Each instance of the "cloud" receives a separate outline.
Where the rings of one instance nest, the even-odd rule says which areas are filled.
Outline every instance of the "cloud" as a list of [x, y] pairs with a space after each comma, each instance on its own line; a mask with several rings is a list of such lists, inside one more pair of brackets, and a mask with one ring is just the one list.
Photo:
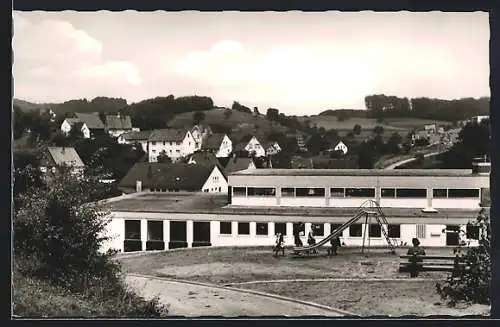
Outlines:
[[[143, 83], [138, 69], [133, 63], [121, 60], [104, 60], [103, 55], [104, 45], [97, 39], [91, 36], [83, 30], [78, 29], [66, 21], [48, 19], [35, 23], [18, 13], [13, 13], [14, 30], [13, 41], [13, 53], [14, 57], [13, 70], [15, 84], [14, 88], [16, 97], [46, 99], [57, 93], [64, 98], [75, 95], [79, 98], [87, 95], [91, 97], [98, 95], [117, 95], [122, 87], [137, 87]], [[72, 85], [79, 85], [83, 88], [77, 90], [71, 89]]]

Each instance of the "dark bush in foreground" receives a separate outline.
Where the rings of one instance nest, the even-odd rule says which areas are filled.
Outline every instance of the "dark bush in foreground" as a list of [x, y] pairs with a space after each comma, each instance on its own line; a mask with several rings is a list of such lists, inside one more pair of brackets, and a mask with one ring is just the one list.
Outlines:
[[491, 279], [491, 231], [488, 217], [482, 213], [473, 224], [479, 228], [479, 247], [462, 248], [460, 247], [456, 249], [455, 267], [450, 275], [445, 282], [436, 284], [437, 291], [443, 299], [448, 299], [450, 305], [454, 305], [458, 302], [462, 301], [489, 305], [491, 301], [490, 285]]
[[[79, 301], [90, 301], [89, 308], [101, 308], [97, 311], [86, 311], [86, 303], [82, 304], [82, 313], [127, 317], [160, 317], [168, 312], [155, 301], [147, 301], [127, 290], [121, 275], [121, 268], [118, 262], [113, 259], [114, 251], [102, 252], [102, 245], [107, 241], [106, 230], [109, 219], [99, 203], [95, 203], [95, 193], [99, 188], [99, 177], [86, 175], [79, 177], [72, 174], [65, 166], [47, 178], [45, 184], [38, 188], [31, 188], [20, 196], [14, 214], [14, 260], [18, 277], [17, 282], [14, 286], [17, 291], [16, 306], [19, 315], [45, 316], [62, 314], [71, 316], [76, 313]], [[61, 302], [61, 312], [50, 308], [52, 303], [48, 299]], [[42, 293], [46, 289], [47, 296], [29, 296], [38, 287]], [[64, 308], [65, 303], [76, 310]], [[32, 303], [38, 298], [40, 302]], [[49, 297], [53, 293], [56, 298]]]

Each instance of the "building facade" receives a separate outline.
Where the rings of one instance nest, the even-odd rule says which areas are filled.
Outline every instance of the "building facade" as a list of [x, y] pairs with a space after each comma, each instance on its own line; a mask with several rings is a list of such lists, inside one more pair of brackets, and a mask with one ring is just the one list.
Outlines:
[[193, 153], [196, 151], [196, 143], [189, 130], [179, 129], [160, 129], [152, 131], [148, 139], [148, 152], [149, 162], [157, 162], [158, 156], [163, 153], [174, 161]]
[[266, 155], [266, 152], [264, 148], [260, 142], [259, 142], [255, 136], [253, 136], [247, 144], [244, 149], [249, 153], [254, 153], [256, 157], [261, 157]]
[[[469, 225], [486, 206], [485, 194], [489, 194], [489, 170], [486, 163], [480, 163], [472, 170], [406, 170], [296, 169], [258, 169], [233, 172], [228, 178], [228, 197], [214, 197], [206, 194], [187, 196], [175, 195], [156, 201], [146, 200], [143, 194], [137, 193], [134, 199], [116, 199], [109, 207], [113, 218], [109, 229], [118, 236], [108, 245], [122, 251], [135, 251], [151, 249], [151, 229], [161, 230], [158, 234], [157, 245], [161, 249], [207, 245], [216, 246], [273, 246], [277, 232], [285, 234], [285, 243], [291, 247], [294, 243], [294, 233], [299, 230], [304, 239], [311, 229], [318, 239], [325, 237], [338, 226], [355, 216], [359, 207], [367, 200], [374, 200], [378, 202], [388, 221], [387, 230], [391, 239], [398, 245], [410, 245], [413, 237], [419, 238], [423, 246], [455, 246], [462, 242], [471, 245], [476, 245], [478, 236], [474, 226]], [[369, 246], [388, 246], [375, 219], [367, 217], [359, 220], [344, 230], [340, 239], [347, 246], [360, 246], [367, 237]]]

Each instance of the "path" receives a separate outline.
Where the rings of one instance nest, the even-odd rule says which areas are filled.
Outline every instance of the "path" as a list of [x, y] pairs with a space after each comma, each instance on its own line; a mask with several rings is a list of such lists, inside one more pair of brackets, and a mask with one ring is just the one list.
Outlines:
[[[414, 157], [412, 158], [411, 158], [396, 162], [384, 168], [384, 169], [389, 170], [394, 169], [402, 165], [416, 160], [416, 158]], [[434, 152], [426, 154], [424, 154], [424, 158], [428, 158], [429, 157], [438, 155], [444, 152], [445, 151], [437, 151], [439, 152]]]
[[295, 300], [282, 298], [271, 295], [262, 295], [250, 291], [228, 288], [180, 282], [158, 277], [133, 274], [127, 274], [125, 279], [128, 285], [142, 296], [148, 299], [159, 296], [160, 302], [168, 305], [170, 315], [177, 316], [195, 317], [202, 316], [223, 316], [227, 317], [248, 316], [310, 316], [314, 315], [329, 316], [341, 316], [346, 315], [343, 311], [315, 304], [299, 303]]

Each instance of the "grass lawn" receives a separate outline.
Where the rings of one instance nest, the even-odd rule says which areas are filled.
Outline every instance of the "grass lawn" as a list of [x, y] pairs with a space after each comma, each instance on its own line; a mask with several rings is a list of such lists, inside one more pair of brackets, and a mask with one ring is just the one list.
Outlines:
[[[296, 282], [244, 284], [236, 287], [248, 288], [328, 305], [363, 315], [389, 314], [394, 315], [407, 315], [444, 314], [477, 313], [482, 310], [487, 310], [481, 305], [458, 310], [448, 308], [444, 305], [434, 305], [440, 299], [435, 291], [434, 281], [423, 282], [403, 281], [408, 278], [408, 274], [398, 273], [399, 256], [388, 253], [386, 249], [371, 249], [362, 254], [360, 248], [341, 248], [339, 255], [331, 258], [324, 256], [308, 258], [293, 258], [288, 250], [285, 257], [273, 257], [269, 247], [242, 248], [238, 247], [224, 247], [220, 248], [197, 248], [185, 250], [177, 250], [121, 259], [123, 271], [217, 284], [225, 284], [282, 279], [359, 278], [357, 282]], [[435, 272], [424, 272], [418, 277], [433, 279], [445, 278], [447, 273]], [[427, 254], [442, 255], [451, 255], [452, 249], [427, 249]], [[402, 279], [396, 282], [369, 282], [362, 279]], [[403, 249], [398, 249], [398, 255], [407, 252]]]

